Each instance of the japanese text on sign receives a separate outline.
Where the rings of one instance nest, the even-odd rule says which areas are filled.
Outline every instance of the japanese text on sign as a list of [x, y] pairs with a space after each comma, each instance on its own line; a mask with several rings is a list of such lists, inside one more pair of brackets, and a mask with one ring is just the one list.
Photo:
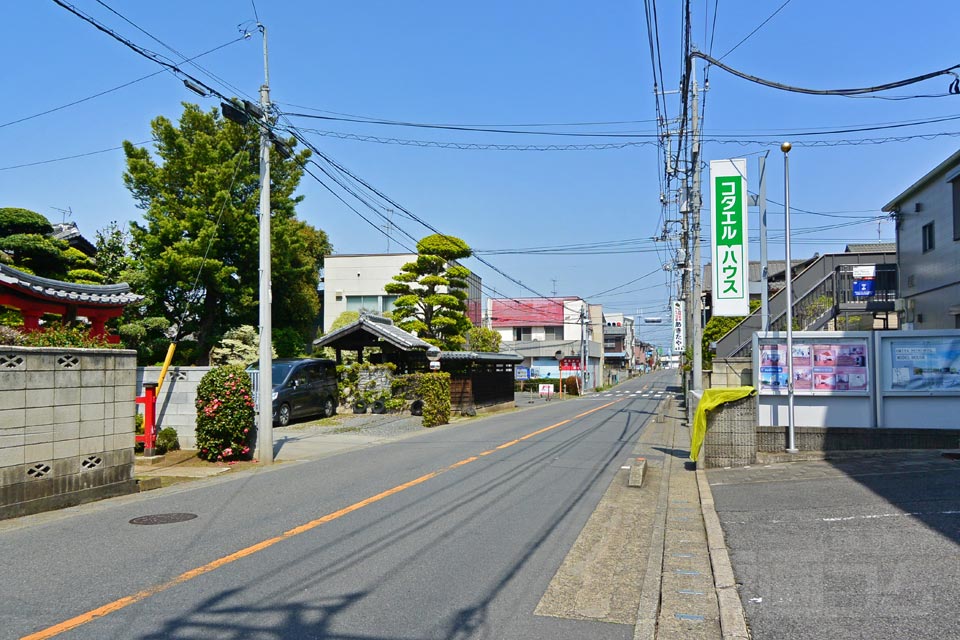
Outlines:
[[747, 236], [745, 160], [713, 160], [710, 165], [713, 184], [713, 212], [711, 228], [712, 250], [712, 269], [714, 282], [713, 301], [713, 315], [724, 316], [740, 316], [749, 314]]

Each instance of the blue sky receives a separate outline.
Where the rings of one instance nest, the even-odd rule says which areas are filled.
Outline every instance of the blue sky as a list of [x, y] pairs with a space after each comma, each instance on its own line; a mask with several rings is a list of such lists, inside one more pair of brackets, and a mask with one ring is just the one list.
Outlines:
[[[523, 131], [655, 134], [652, 72], [643, 2], [489, 1], [485, 3], [259, 0], [255, 9], [269, 32], [271, 97], [285, 113], [345, 114], [411, 122], [494, 126], [521, 125]], [[324, 152], [443, 232], [463, 238], [493, 265], [541, 294], [578, 295], [627, 314], [663, 315], [672, 290], [659, 268], [671, 254], [667, 246], [646, 240], [661, 233], [660, 166], [655, 146], [563, 151], [441, 148], [370, 142], [308, 134]], [[122, 182], [123, 153], [114, 150], [58, 162], [15, 167], [150, 140], [149, 119], [161, 114], [177, 120], [183, 100], [214, 108], [218, 101], [197, 96], [165, 72], [94, 99], [41, 116], [31, 116], [124, 84], [161, 69], [48, 0], [20, 0], [6, 4], [7, 26], [0, 48], [5, 62], [5, 107], [0, 118], [0, 206], [26, 207], [59, 222], [66, 208], [87, 238], [114, 220], [124, 223], [140, 216]], [[841, 250], [847, 242], [893, 239], [892, 223], [870, 221], [884, 204], [960, 147], [960, 138], [948, 135], [874, 144], [839, 144], [835, 141], [960, 132], [960, 120], [886, 130], [799, 136], [816, 130], [854, 128], [960, 115], [960, 96], [889, 100], [800, 95], [755, 85], [713, 67], [705, 99], [703, 160], [746, 156], [751, 191], [755, 189], [756, 157], [770, 150], [768, 198], [783, 202], [781, 139], [791, 139], [791, 201], [794, 207], [827, 215], [796, 212], [794, 257]], [[941, 1], [792, 1], [723, 60], [746, 73], [787, 84], [813, 88], [862, 87], [903, 79], [960, 63], [955, 46], [960, 4]], [[255, 8], [249, 0], [166, 1], [162, 3], [105, 0], [107, 5], [180, 53], [191, 56], [238, 39], [240, 23], [252, 29]], [[344, 134], [423, 142], [544, 146], [617, 142], [625, 139], [434, 130], [292, 117], [296, 126]], [[337, 253], [385, 252], [388, 240], [306, 176], [298, 215], [329, 234]], [[693, 40], [698, 49], [724, 55], [785, 2], [693, 2]], [[257, 33], [197, 60], [216, 80], [185, 64], [183, 68], [225, 94], [255, 96], [263, 79], [261, 39]], [[680, 2], [657, 2], [662, 66], [668, 89], [677, 89], [680, 75]], [[178, 57], [94, 0], [74, 0], [70, 3], [134, 42], [178, 61]], [[469, 262], [491, 289], [509, 296], [535, 295], [476, 261]], [[508, 254], [502, 251], [607, 242], [614, 252]], [[945, 95], [950, 79], [941, 77], [882, 96]], [[417, 238], [430, 232], [395, 212], [393, 220]], [[667, 344], [668, 326], [644, 328], [646, 339]], [[770, 204], [771, 233], [783, 226], [782, 207]], [[668, 95], [668, 115], [677, 117], [679, 99]], [[773, 240], [770, 257], [782, 257], [782, 240]], [[710, 136], [730, 136], [734, 143], [718, 144]], [[829, 146], [800, 147], [806, 138]]]

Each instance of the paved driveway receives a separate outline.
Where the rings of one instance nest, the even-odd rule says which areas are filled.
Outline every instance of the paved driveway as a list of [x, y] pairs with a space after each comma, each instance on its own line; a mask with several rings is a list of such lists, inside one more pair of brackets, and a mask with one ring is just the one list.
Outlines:
[[738, 582], [748, 622], [755, 640], [827, 638], [836, 639], [939, 639], [957, 636], [960, 620], [960, 462], [946, 458], [938, 452], [909, 452], [837, 462], [798, 462], [741, 469], [709, 470], [708, 476]]

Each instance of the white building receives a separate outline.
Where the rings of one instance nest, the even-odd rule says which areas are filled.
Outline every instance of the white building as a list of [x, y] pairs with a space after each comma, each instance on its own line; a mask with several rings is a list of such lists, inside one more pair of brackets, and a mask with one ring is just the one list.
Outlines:
[[899, 276], [899, 297], [897, 310], [900, 314], [900, 326], [905, 329], [949, 329], [960, 328], [960, 151], [957, 151], [883, 207], [882, 211], [894, 214], [896, 221], [896, 246]]
[[[397, 296], [386, 293], [384, 286], [400, 273], [403, 265], [416, 260], [417, 254], [404, 253], [400, 254], [374, 254], [330, 255], [324, 257], [323, 287], [323, 327], [326, 332], [334, 321], [345, 311], [356, 311], [380, 315], [393, 309]], [[467, 315], [475, 325], [480, 325], [481, 295], [481, 279], [472, 273], [468, 280]]]

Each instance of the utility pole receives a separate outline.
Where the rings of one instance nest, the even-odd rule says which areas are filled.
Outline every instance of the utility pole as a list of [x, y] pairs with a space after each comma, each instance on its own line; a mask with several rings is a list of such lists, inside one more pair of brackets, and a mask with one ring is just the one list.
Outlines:
[[259, 267], [259, 307], [260, 341], [259, 348], [258, 437], [259, 461], [268, 466], [274, 462], [272, 423], [273, 386], [272, 375], [272, 312], [271, 291], [270, 170], [270, 108], [267, 33], [266, 28], [258, 22], [258, 27], [263, 37], [264, 83], [260, 89], [260, 104], [262, 115], [260, 138], [260, 184]]
[[582, 386], [581, 393], [586, 393], [587, 385], [588, 348], [586, 326], [587, 314], [586, 306], [581, 308], [580, 318], [581, 330], [581, 370]]
[[767, 154], [758, 157], [759, 167], [759, 190], [758, 197], [760, 228], [761, 283], [761, 308], [762, 332], [770, 331], [769, 295], [768, 286], [768, 276], [767, 220], [766, 179], [765, 169]]
[[691, 162], [691, 169], [693, 173], [693, 186], [691, 195], [693, 250], [691, 274], [692, 278], [692, 298], [690, 306], [692, 310], [692, 323], [691, 328], [693, 361], [692, 365], [693, 377], [692, 390], [703, 391], [702, 378], [702, 347], [703, 327], [702, 320], [700, 234], [701, 182], [698, 104], [698, 89], [696, 73], [696, 58], [691, 58], [692, 97]]

